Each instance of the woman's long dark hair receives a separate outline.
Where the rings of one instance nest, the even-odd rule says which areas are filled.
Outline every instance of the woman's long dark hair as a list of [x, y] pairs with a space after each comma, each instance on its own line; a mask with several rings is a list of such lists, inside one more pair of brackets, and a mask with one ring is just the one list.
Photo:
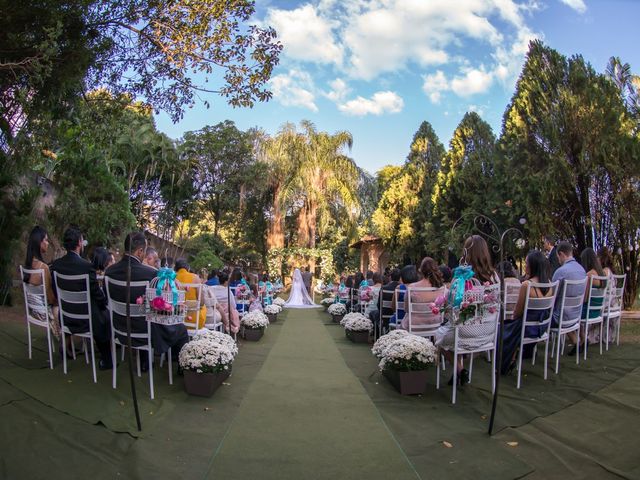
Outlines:
[[39, 226], [35, 226], [30, 233], [27, 245], [26, 255], [25, 262], [24, 266], [29, 269], [33, 268], [32, 267], [32, 263], [34, 258], [44, 262], [41, 251], [41, 244], [45, 237], [47, 237], [47, 231], [43, 228]]
[[471, 266], [475, 274], [475, 277], [482, 282], [492, 282], [495, 276], [495, 272], [493, 268], [490, 253], [486, 241], [480, 235], [473, 235], [468, 237], [464, 243], [464, 253], [462, 263], [465, 262]]
[[232, 271], [230, 278], [230, 282], [240, 282], [243, 277], [242, 275], [242, 271], [240, 269], [236, 268]]
[[414, 283], [418, 281], [418, 277], [416, 267], [413, 265], [407, 265], [401, 269], [401, 277], [403, 284], [407, 284]]
[[355, 277], [354, 284], [354, 288], [358, 288], [363, 280], [364, 280], [364, 275], [360, 272], [356, 272]]
[[599, 260], [595, 252], [592, 248], [588, 247], [581, 252], [580, 259], [581, 263], [586, 272], [588, 272], [591, 270], [595, 270], [598, 276], [606, 276], [603, 270]]
[[424, 278], [429, 280], [432, 287], [439, 288], [443, 286], [443, 277], [438, 265], [434, 259], [430, 257], [425, 257], [421, 262], [420, 267], [420, 271]]
[[102, 247], [96, 247], [94, 250], [92, 260], [93, 267], [96, 271], [100, 271], [104, 272], [106, 266], [110, 260], [111, 254], [106, 248]]
[[[539, 250], [531, 250], [526, 258], [526, 262], [531, 279], [533, 277], [538, 277], [538, 283], [549, 283], [551, 280], [551, 266], [547, 257]], [[540, 289], [545, 296], [548, 290], [548, 289]]]

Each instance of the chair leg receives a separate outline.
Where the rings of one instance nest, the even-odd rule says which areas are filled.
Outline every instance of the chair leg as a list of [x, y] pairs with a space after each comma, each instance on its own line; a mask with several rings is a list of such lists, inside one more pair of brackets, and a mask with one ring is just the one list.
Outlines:
[[[83, 337], [83, 341], [82, 339], [83, 345], [83, 349], [84, 351], [86, 364], [89, 364], [88, 350], [87, 345], [87, 338]], [[93, 352], [93, 341], [91, 338], [91, 346]]]
[[606, 340], [605, 347], [608, 352], [609, 349], [609, 343], [610, 339], [609, 337], [610, 319], [608, 315], [606, 318]]
[[[578, 338], [578, 339], [576, 347], [576, 365], [579, 365], [580, 355], [580, 350], [579, 329], [577, 334]], [[585, 353], [586, 351], [586, 343], [588, 342], [585, 342]]]
[[66, 376], [67, 373], [67, 365], [66, 344], [66, 336], [64, 330], [64, 328], [61, 329], [62, 347], [63, 367], [63, 371]]
[[125, 356], [125, 346], [123, 345], [121, 345], [121, 362], [124, 362]]
[[[28, 341], [28, 358], [32, 360], [32, 339], [30, 325], [29, 321], [27, 319]], [[53, 368], [52, 363], [50, 361], [51, 369]], [[48, 347], [50, 351], [50, 341]], [[49, 339], [50, 335], [48, 332], [48, 337]]]
[[468, 383], [471, 383], [472, 374], [473, 370], [473, 365], [474, 355], [475, 354], [471, 353], [470, 358], [469, 377]]
[[149, 370], [148, 370], [150, 386], [150, 395], [152, 401], [154, 398], [154, 394], [153, 373], [153, 350], [149, 347], [148, 354]]
[[602, 355], [603, 351], [603, 340], [602, 342], [603, 334], [604, 323], [602, 320], [600, 323], [600, 334], [599, 338], [600, 342], [599, 346], [600, 350], [600, 355]]
[[495, 349], [494, 349], [491, 356], [492, 358], [491, 362], [492, 380], [492, 394], [495, 393], [496, 373], [496, 362], [495, 364], [496, 358], [496, 353]]
[[535, 364], [536, 359], [537, 355], [537, 348], [538, 344], [537, 343], [534, 345], [534, 349], [532, 357], [532, 361], [531, 363], [533, 367]]
[[558, 340], [556, 352], [556, 357], [555, 374], [557, 375], [559, 371], [560, 348], [560, 333], [558, 330], [557, 340]]
[[619, 317], [617, 317], [616, 340], [616, 345], [619, 346], [620, 340], [620, 334], [622, 317], [622, 313], [621, 312]]
[[548, 374], [547, 369], [548, 371], [548, 353], [549, 343], [549, 339], [547, 336], [547, 339], [545, 343], [544, 366], [544, 379], [547, 380]]
[[160, 362], [159, 367], [162, 368], [164, 363], [165, 353], [162, 353], [160, 357]]
[[140, 350], [138, 349], [136, 349], [137, 365], [137, 371], [138, 377], [141, 377], [141, 367], [140, 354]]
[[[589, 324], [585, 324], [584, 333], [584, 351], [583, 356], [584, 354], [584, 359], [586, 362], [587, 357], [588, 337]], [[580, 342], [580, 336], [578, 331], [578, 345]]]
[[457, 354], [454, 353], [453, 370], [453, 381], [452, 400], [452, 404], [455, 404], [456, 400], [457, 378]]
[[70, 340], [72, 355], [73, 359], [76, 360], [75, 342], [74, 341], [73, 335], [70, 335]]
[[169, 373], [169, 384], [172, 385], [173, 383], [172, 361], [172, 354], [171, 349], [170, 347], [167, 353], [167, 361]]
[[112, 386], [115, 390], [116, 387], [117, 379], [117, 371], [116, 350], [116, 346], [114, 337], [112, 337], [111, 342], [111, 347], [113, 363], [112, 374]]
[[517, 387], [519, 390], [521, 383], [521, 376], [522, 366], [523, 348], [523, 344], [521, 340], [518, 356], [518, 363], [517, 368], [518, 366], [517, 381]]
[[[436, 389], [439, 390], [440, 386], [440, 369], [439, 365], [436, 365]], [[437, 357], [443, 361], [444, 361], [444, 356], [442, 355], [440, 355]]]
[[[91, 361], [93, 376], [94, 383], [97, 383], [96, 368], [95, 360], [95, 356], [94, 343], [93, 338], [90, 339], [91, 357]], [[85, 355], [86, 353], [86, 344], [85, 346]], [[111, 362], [115, 364], [115, 361]]]

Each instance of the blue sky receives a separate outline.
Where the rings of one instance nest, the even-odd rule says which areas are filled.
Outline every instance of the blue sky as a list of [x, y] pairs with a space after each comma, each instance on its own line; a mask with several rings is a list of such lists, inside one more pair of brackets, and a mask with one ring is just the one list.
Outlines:
[[429, 120], [446, 148], [454, 130], [466, 111], [476, 110], [499, 135], [503, 112], [512, 95], [530, 39], [538, 38], [565, 55], [580, 54], [600, 72], [604, 71], [608, 58], [614, 54], [630, 64], [634, 73], [640, 73], [639, 35], [635, 24], [640, 16], [640, 0], [326, 0], [298, 1], [256, 0], [255, 22], [275, 26], [284, 47], [280, 63], [273, 74], [270, 85], [274, 98], [251, 109], [232, 109], [220, 97], [206, 97], [212, 105], [209, 110], [200, 104], [186, 112], [183, 120], [174, 125], [164, 113], [157, 116], [158, 128], [172, 137], [229, 119], [242, 129], [258, 126], [273, 135], [283, 123], [309, 119], [321, 130], [331, 132], [346, 130], [353, 134], [354, 144], [350, 154], [357, 164], [373, 173], [386, 164], [401, 164], [406, 158], [412, 137], [422, 121]]

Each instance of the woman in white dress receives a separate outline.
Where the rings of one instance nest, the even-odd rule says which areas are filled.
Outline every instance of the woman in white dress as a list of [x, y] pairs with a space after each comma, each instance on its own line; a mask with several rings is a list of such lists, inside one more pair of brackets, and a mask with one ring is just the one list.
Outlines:
[[301, 272], [297, 267], [293, 273], [292, 282], [292, 286], [289, 298], [285, 303], [285, 307], [294, 308], [315, 308], [320, 306], [316, 304], [310, 296], [304, 284]]

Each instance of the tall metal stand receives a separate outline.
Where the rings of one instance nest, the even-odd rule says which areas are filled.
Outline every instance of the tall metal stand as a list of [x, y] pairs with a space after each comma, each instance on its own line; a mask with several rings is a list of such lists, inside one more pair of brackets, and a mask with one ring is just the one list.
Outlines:
[[[464, 219], [473, 216], [473, 230], [478, 234], [491, 242], [494, 253], [499, 253], [501, 264], [504, 259], [504, 243], [510, 234], [515, 238], [525, 239], [521, 230], [515, 227], [509, 228], [501, 232], [500, 229], [494, 221], [485, 215], [474, 213], [470, 213], [459, 218], [454, 224], [451, 231], [453, 236], [454, 231]], [[503, 336], [505, 317], [505, 305], [502, 305], [504, 297], [504, 272], [499, 268], [500, 290], [500, 300], [501, 304], [499, 320], [499, 330], [497, 350], [494, 366], [498, 370], [495, 373], [495, 387], [493, 395], [491, 412], [489, 424], [488, 434], [492, 436], [499, 394], [500, 376], [500, 366], [502, 361], [503, 347]], [[520, 218], [520, 225], [526, 224], [526, 219]]]
[[[126, 286], [126, 317], [127, 339], [128, 353], [129, 373], [132, 397], [137, 426], [138, 431], [142, 431], [141, 421], [138, 404], [134, 378], [133, 365], [132, 343], [131, 336], [131, 326], [130, 303], [131, 277], [131, 251], [127, 252], [127, 263]], [[111, 362], [115, 362], [117, 359], [113, 358]]]

